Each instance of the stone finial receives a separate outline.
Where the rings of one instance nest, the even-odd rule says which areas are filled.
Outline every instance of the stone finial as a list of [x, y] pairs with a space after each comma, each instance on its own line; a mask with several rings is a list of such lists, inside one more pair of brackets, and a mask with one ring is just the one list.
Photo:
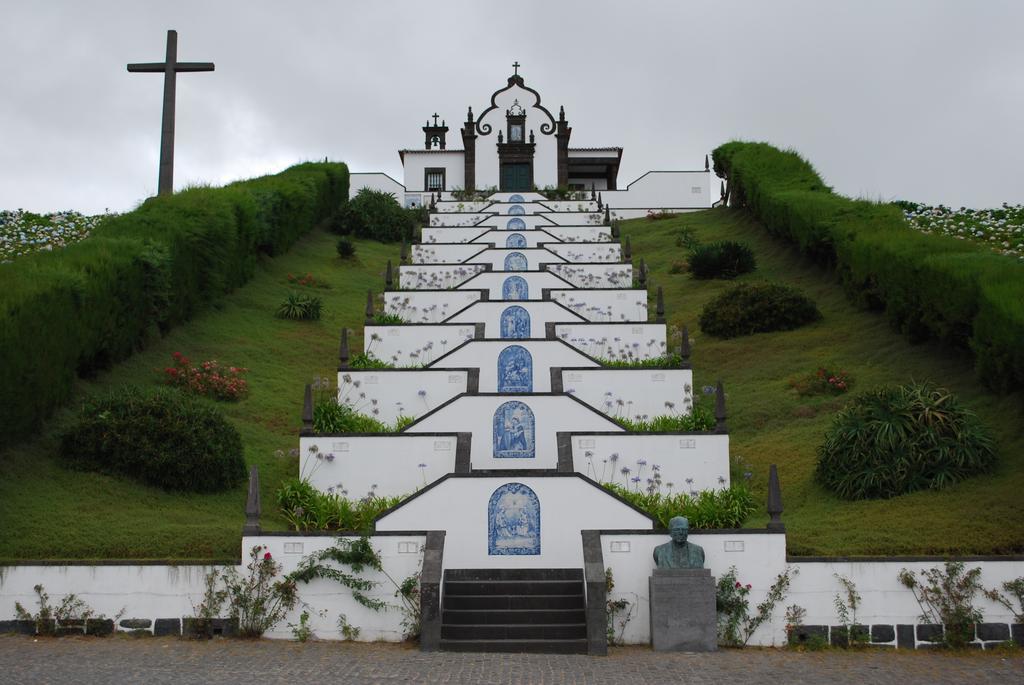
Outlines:
[[625, 238], [623, 246], [623, 256], [625, 260], [630, 261], [632, 254], [630, 237], [628, 234]]
[[726, 196], [726, 192], [725, 183], [723, 179], [720, 183], [720, 196], [722, 200], [724, 200]]
[[598, 193], [597, 200], [598, 210], [600, 211], [604, 209], [602, 193]]
[[688, 330], [688, 326], [684, 325], [682, 331], [682, 337], [680, 351], [680, 355], [684, 363], [688, 361], [692, 352]]
[[611, 234], [613, 238], [617, 239], [620, 235], [620, 228], [618, 222], [611, 223]]
[[565, 118], [564, 105], [559, 107], [559, 121], [564, 122]]
[[529, 135], [529, 143], [534, 145], [535, 141], [535, 134], [533, 129], [531, 129]]
[[504, 142], [503, 138], [503, 132], [499, 130], [498, 133], [498, 143], [500, 144]]
[[647, 267], [645, 261], [643, 257], [641, 257], [638, 269], [638, 286], [642, 288], [646, 288], [647, 284]]
[[596, 187], [595, 183], [592, 182], [591, 189], [591, 199], [592, 201], [596, 201], [597, 197], [596, 191]]
[[716, 392], [715, 415], [716, 422], [715, 433], [727, 433], [726, 421], [727, 417], [725, 401], [725, 395], [722, 380], [718, 380], [716, 387]]
[[368, 290], [367, 302], [365, 312], [365, 321], [368, 326], [374, 324], [374, 299], [373, 290]]
[[392, 290], [394, 285], [393, 276], [393, 267], [390, 258], [387, 262], [385, 277], [385, 285], [387, 290]]
[[342, 327], [340, 339], [339, 354], [339, 363], [338, 370], [341, 371], [348, 369], [350, 360], [350, 353], [347, 328]]
[[781, 488], [776, 464], [771, 464], [769, 471], [767, 509], [770, 519], [767, 529], [777, 531], [785, 531], [785, 526], [781, 519], [783, 508], [781, 494]]
[[408, 245], [404, 239], [401, 244], [400, 255], [400, 263], [404, 264], [408, 263], [409, 256], [408, 254], [409, 250]]
[[312, 388], [311, 384], [305, 384], [302, 417], [302, 427], [300, 431], [300, 436], [309, 436], [314, 435], [314, 416]]
[[665, 323], [665, 311], [663, 291], [663, 287], [658, 285], [656, 299], [656, 323]]
[[467, 123], [472, 123], [474, 120], [473, 114], [471, 105], [468, 107], [467, 116]]
[[432, 191], [429, 205], [429, 209], [432, 211], [436, 209], [436, 204], [435, 195]]
[[[610, 210], [608, 205], [604, 205], [604, 225], [611, 225]], [[600, 194], [599, 196], [599, 202], [600, 200]]]
[[242, 536], [253, 536], [261, 534], [261, 527], [260, 523], [261, 507], [258, 466], [253, 465], [250, 470], [247, 500], [245, 511], [246, 520], [242, 532]]
[[705, 156], [705, 171], [709, 171], [710, 169], [709, 158], [707, 154]]

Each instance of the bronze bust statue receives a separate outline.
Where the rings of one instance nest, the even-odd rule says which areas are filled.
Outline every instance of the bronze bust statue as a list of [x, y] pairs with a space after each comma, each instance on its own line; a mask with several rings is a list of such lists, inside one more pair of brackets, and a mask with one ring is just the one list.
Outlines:
[[687, 542], [689, 527], [688, 519], [680, 515], [671, 519], [669, 523], [669, 530], [671, 541], [655, 547], [653, 555], [657, 568], [668, 569], [698, 569], [704, 567], [705, 555], [704, 550], [700, 546]]

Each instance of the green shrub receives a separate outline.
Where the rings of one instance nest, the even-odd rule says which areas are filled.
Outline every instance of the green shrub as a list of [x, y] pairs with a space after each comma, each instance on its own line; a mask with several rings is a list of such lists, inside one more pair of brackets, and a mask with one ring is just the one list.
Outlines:
[[656, 416], [646, 420], [642, 419], [616, 418], [616, 420], [630, 431], [637, 432], [690, 432], [709, 431], [715, 428], [716, 422], [711, 410], [701, 405], [695, 405], [689, 414], [677, 415], [664, 415]]
[[752, 272], [756, 267], [756, 263], [753, 253], [747, 245], [731, 241], [720, 241], [705, 245], [701, 245], [692, 249], [688, 257], [690, 271], [694, 278], [701, 279], [711, 279], [715, 278], [732, 279], [741, 274]]
[[721, 490], [703, 490], [694, 495], [685, 493], [669, 494], [636, 490], [615, 483], [602, 483], [603, 487], [618, 495], [654, 518], [660, 527], [667, 528], [670, 520], [676, 516], [686, 516], [691, 529], [721, 529], [740, 528], [753, 513], [755, 508], [752, 495], [746, 487], [737, 485]]
[[239, 182], [222, 188], [195, 188], [149, 199], [132, 212], [104, 220], [87, 239], [56, 252], [41, 252], [24, 256], [0, 269], [0, 363], [6, 378], [0, 386], [0, 441], [5, 442], [38, 430], [40, 422], [68, 399], [76, 375], [89, 375], [124, 358], [250, 279], [260, 253], [278, 254], [290, 247], [300, 236], [336, 211], [348, 196], [348, 171], [343, 164], [301, 164], [274, 176]]
[[356, 251], [356, 247], [352, 239], [346, 236], [341, 238], [337, 241], [336, 248], [339, 257], [344, 258], [352, 257]]
[[859, 396], [836, 415], [823, 443], [818, 449], [817, 479], [827, 488], [844, 499], [888, 498], [922, 489], [938, 489], [974, 475], [991, 471], [995, 464], [996, 456], [992, 437], [973, 413], [961, 407], [957, 397], [944, 389], [915, 383], [907, 385], [881, 388]]
[[278, 505], [289, 526], [297, 531], [334, 530], [371, 532], [374, 520], [380, 513], [396, 505], [405, 496], [381, 497], [369, 492], [359, 499], [349, 499], [347, 491], [339, 487], [332, 487], [326, 491], [320, 491], [305, 480], [293, 478], [283, 482], [277, 493]]
[[298, 292], [290, 292], [284, 301], [279, 306], [275, 316], [281, 318], [295, 320], [319, 320], [322, 313], [322, 298]]
[[992, 389], [1005, 393], [1024, 385], [1024, 283], [1024, 263], [990, 251], [987, 246], [943, 236], [922, 234], [908, 225], [899, 206], [852, 200], [832, 193], [812, 167], [795, 152], [785, 152], [763, 143], [731, 142], [714, 150], [715, 172], [728, 177], [733, 206], [746, 206], [770, 233], [795, 243], [801, 251], [822, 265], [834, 268], [853, 299], [864, 305], [885, 309], [893, 324], [914, 341], [930, 337], [974, 351], [977, 375]]
[[413, 419], [405, 416], [399, 416], [394, 425], [388, 425], [370, 416], [360, 413], [348, 405], [321, 396], [314, 406], [314, 432], [321, 434], [358, 433], [389, 433], [398, 432], [411, 423]]
[[130, 386], [125, 386], [110, 394], [86, 401], [75, 420], [63, 430], [60, 440], [60, 456], [72, 468], [131, 478], [146, 484], [176, 491], [219, 492], [236, 486], [245, 478], [246, 472], [240, 435], [218, 410], [201, 400], [167, 389], [146, 391]]
[[708, 302], [703, 309], [699, 319], [701, 329], [706, 333], [723, 338], [729, 338], [763, 332], [791, 330], [821, 318], [821, 314], [813, 302], [797, 290], [785, 285], [770, 283], [751, 284], [740, 283]]
[[335, 216], [331, 224], [331, 230], [341, 235], [354, 235], [361, 238], [370, 238], [385, 242], [411, 240], [416, 226], [422, 214], [417, 210], [406, 210], [398, 204], [393, 194], [363, 187]]

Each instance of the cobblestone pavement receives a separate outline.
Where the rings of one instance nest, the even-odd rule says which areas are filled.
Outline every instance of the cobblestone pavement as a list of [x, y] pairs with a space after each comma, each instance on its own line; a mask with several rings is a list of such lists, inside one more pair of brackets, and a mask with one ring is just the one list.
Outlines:
[[77, 638], [43, 639], [0, 637], [0, 683], [34, 685], [74, 683], [83, 685], [191, 683], [240, 684], [288, 683], [301, 685], [324, 682], [352, 685], [375, 683], [523, 684], [528, 683], [710, 683], [732, 685], [741, 683], [810, 684], [846, 683], [911, 685], [940, 683], [971, 684], [1024, 684], [1024, 652], [952, 654], [866, 651], [801, 653], [764, 649], [729, 650], [711, 654], [656, 654], [645, 648], [615, 648], [609, 657], [482, 654], [423, 654], [408, 646], [346, 643], [220, 640], [201, 642], [167, 638]]

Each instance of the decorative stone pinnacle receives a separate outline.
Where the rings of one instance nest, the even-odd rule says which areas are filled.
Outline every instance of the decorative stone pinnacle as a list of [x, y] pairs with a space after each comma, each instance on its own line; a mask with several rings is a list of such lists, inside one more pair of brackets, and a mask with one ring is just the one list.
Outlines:
[[709, 171], [710, 170], [709, 159], [708, 155], [706, 153], [705, 158], [705, 171]]
[[726, 193], [725, 183], [723, 179], [720, 183], [720, 195], [723, 200], [725, 199]]
[[601, 193], [598, 193], [597, 200], [598, 205], [598, 209], [599, 211], [603, 210], [604, 207], [603, 202], [603, 198]]
[[339, 354], [339, 365], [338, 370], [341, 371], [349, 368], [350, 354], [348, 339], [348, 333], [347, 328], [343, 327], [341, 331]]
[[250, 470], [249, 479], [247, 501], [245, 510], [246, 520], [242, 532], [243, 536], [249, 536], [260, 535], [261, 531], [260, 521], [261, 507], [258, 466], [253, 465]]
[[715, 413], [716, 425], [715, 430], [718, 434], [727, 432], [726, 422], [727, 416], [726, 409], [724, 388], [721, 379], [716, 384], [716, 396]]
[[302, 428], [300, 432], [300, 436], [309, 436], [314, 435], [314, 426], [313, 419], [314, 413], [312, 387], [310, 384], [305, 384], [302, 417]]
[[638, 277], [638, 285], [642, 288], [646, 288], [647, 282], [647, 267], [645, 261], [643, 257], [641, 257], [638, 269], [639, 272]]
[[767, 508], [770, 518], [767, 529], [777, 531], [785, 531], [785, 526], [781, 519], [783, 508], [781, 494], [781, 488], [776, 464], [771, 464], [769, 471], [768, 494]]
[[690, 358], [692, 351], [688, 330], [688, 326], [684, 325], [682, 331], [682, 337], [680, 351], [680, 356], [685, 363]]
[[591, 192], [591, 200], [593, 201], [597, 199], [596, 189], [596, 185], [592, 181]]
[[401, 245], [400, 254], [400, 263], [404, 264], [408, 263], [408, 246], [404, 239], [403, 240]]
[[663, 291], [663, 287], [658, 285], [656, 299], [656, 323], [665, 323], [665, 311]]
[[628, 234], [625, 238], [623, 248], [623, 256], [626, 261], [630, 260], [632, 255], [630, 236]]
[[373, 293], [372, 289], [368, 291], [367, 302], [365, 312], [365, 319], [367, 325], [372, 325], [374, 322], [374, 314]]
[[[610, 211], [608, 205], [604, 205], [604, 210], [605, 214], [604, 219], [604, 225], [611, 225]], [[599, 202], [600, 200], [600, 194], [599, 196]]]
[[615, 222], [611, 224], [611, 234], [613, 238], [619, 238], [620, 234], [620, 229], [618, 224], [619, 223]]
[[393, 269], [391, 260], [389, 259], [387, 262], [385, 277], [385, 285], [387, 290], [393, 290]]

